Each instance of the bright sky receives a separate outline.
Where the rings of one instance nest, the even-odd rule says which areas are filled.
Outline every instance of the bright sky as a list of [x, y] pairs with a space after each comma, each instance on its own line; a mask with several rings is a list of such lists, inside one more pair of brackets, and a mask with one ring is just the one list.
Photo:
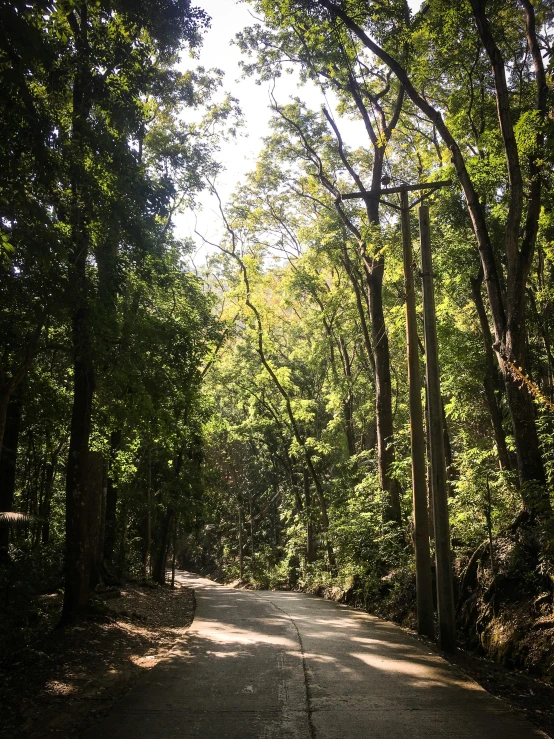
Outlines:
[[[227, 199], [243, 176], [254, 167], [257, 156], [263, 145], [262, 139], [269, 133], [268, 122], [271, 115], [269, 108], [269, 84], [256, 85], [253, 78], [244, 79], [239, 64], [242, 52], [231, 43], [236, 34], [244, 28], [256, 22], [247, 3], [239, 0], [197, 0], [197, 4], [211, 16], [211, 26], [205, 37], [198, 64], [208, 68], [219, 68], [225, 71], [224, 88], [238, 98], [245, 120], [243, 131], [235, 140], [223, 142], [218, 158], [226, 170], [218, 177], [217, 188], [223, 199]], [[194, 213], [183, 213], [176, 218], [176, 228], [178, 237], [192, 237], [199, 247], [194, 260], [197, 266], [203, 261], [207, 253], [202, 241], [195, 233], [195, 229], [212, 241], [216, 241], [222, 229], [216, 201], [205, 193], [200, 200], [202, 208]], [[278, 102], [284, 104], [288, 102], [289, 97], [299, 95], [312, 109], [318, 109], [324, 101], [315, 85], [298, 87], [294, 76], [284, 75], [277, 83], [274, 94]], [[366, 138], [361, 123], [341, 121], [341, 130], [351, 144], [353, 136]], [[408, 0], [412, 10], [419, 8], [422, 0]], [[192, 66], [193, 60], [183, 60], [187, 66]]]

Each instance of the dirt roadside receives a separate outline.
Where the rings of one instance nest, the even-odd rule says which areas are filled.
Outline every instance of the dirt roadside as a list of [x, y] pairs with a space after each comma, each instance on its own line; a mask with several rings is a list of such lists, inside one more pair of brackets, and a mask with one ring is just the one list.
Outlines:
[[101, 714], [128, 691], [141, 675], [162, 660], [185, 635], [194, 617], [194, 592], [189, 588], [179, 585], [174, 590], [163, 588], [154, 589], [130, 585], [122, 589], [120, 597], [110, 599], [104, 612], [90, 620], [52, 633], [39, 644], [25, 650], [9, 663], [0, 668], [0, 735], [16, 739], [42, 739], [48, 737], [75, 738]]
[[509, 669], [491, 661], [459, 649], [452, 655], [442, 655], [449, 661], [457, 666], [467, 675], [496, 697], [501, 699], [524, 716], [549, 736], [554, 738], [554, 687], [547, 683], [524, 672]]

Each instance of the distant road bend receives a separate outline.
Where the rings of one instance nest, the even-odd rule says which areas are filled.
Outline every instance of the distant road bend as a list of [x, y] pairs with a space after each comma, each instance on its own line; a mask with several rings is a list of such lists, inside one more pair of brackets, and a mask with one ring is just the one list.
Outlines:
[[413, 739], [436, 737], [455, 739], [528, 739], [547, 736], [416, 640], [393, 625], [356, 610], [304, 594], [285, 592], [238, 591], [186, 573], [180, 573], [177, 579], [196, 590], [197, 612], [186, 642], [174, 651], [169, 659], [158, 664], [119, 702], [105, 719], [85, 734], [86, 739], [173, 739], [189, 737], [208, 739]]

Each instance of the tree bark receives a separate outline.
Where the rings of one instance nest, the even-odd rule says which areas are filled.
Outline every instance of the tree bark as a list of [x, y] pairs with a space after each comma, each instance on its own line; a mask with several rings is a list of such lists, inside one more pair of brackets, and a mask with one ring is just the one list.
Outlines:
[[[398, 481], [394, 478], [392, 471], [395, 460], [392, 400], [392, 386], [390, 368], [390, 352], [382, 299], [384, 273], [384, 261], [381, 255], [372, 258], [367, 270], [369, 306], [372, 330], [372, 342], [375, 361], [375, 380], [378, 464], [380, 488], [387, 493], [383, 519], [388, 522], [401, 523], [401, 490]], [[368, 216], [371, 224], [379, 225], [378, 202], [367, 200]], [[380, 184], [382, 168], [374, 163], [374, 180]]]
[[46, 465], [46, 472], [44, 493], [40, 515], [42, 519], [41, 524], [41, 539], [43, 545], [48, 545], [50, 538], [50, 521], [51, 505], [53, 490], [55, 470], [57, 461], [58, 453], [52, 453], [50, 460]]
[[421, 387], [418, 331], [417, 326], [413, 257], [407, 191], [402, 191], [401, 196], [401, 216], [403, 251], [404, 287], [406, 298], [406, 342], [407, 346], [411, 452], [412, 460], [412, 481], [416, 578], [417, 614], [418, 632], [432, 638], [434, 633], [432, 588], [430, 554], [424, 429], [421, 399]]
[[429, 537], [432, 542], [434, 538], [434, 505], [433, 498], [432, 477], [430, 459], [430, 430], [428, 406], [428, 391], [427, 382], [425, 379], [425, 395], [426, 401], [423, 409], [424, 413], [425, 431], [426, 447], [427, 453], [426, 457], [427, 463], [426, 467], [427, 475], [427, 488], [428, 510]]
[[431, 474], [431, 487], [433, 495], [437, 606], [438, 614], [438, 639], [441, 649], [451, 652], [456, 650], [456, 635], [451, 542], [448, 502], [448, 486], [445, 460], [443, 423], [443, 408], [440, 384], [440, 376], [432, 263], [429, 217], [429, 207], [421, 204], [419, 211], [422, 277], [427, 399], [427, 408], [429, 420], [429, 438]]
[[151, 559], [152, 537], [152, 472], [151, 451], [151, 447], [149, 447], [147, 457], [147, 509], [146, 532], [146, 543], [143, 562], [144, 572], [144, 577], [147, 578], [151, 572]]
[[508, 371], [506, 378], [506, 387], [514, 434], [517, 460], [522, 496], [525, 507], [535, 511], [542, 517], [548, 518], [553, 514], [548, 493], [546, 489], [546, 477], [541, 454], [535, 418], [535, 410], [532, 397], [526, 387], [522, 387], [520, 382]]
[[238, 547], [239, 553], [239, 578], [242, 582], [244, 574], [244, 557], [243, 536], [242, 513], [241, 504], [239, 500], [238, 509]]
[[511, 470], [511, 464], [504, 431], [501, 411], [498, 404], [495, 390], [498, 383], [494, 383], [498, 372], [493, 351], [493, 341], [481, 293], [481, 287], [483, 279], [483, 273], [481, 269], [477, 278], [470, 278], [473, 298], [479, 318], [484, 345], [485, 355], [485, 375], [483, 381], [484, 390], [496, 444], [498, 457], [501, 469]]
[[104, 497], [105, 461], [100, 452], [89, 452], [88, 459], [87, 486], [87, 505], [88, 511], [87, 534], [87, 548], [90, 554], [90, 584], [93, 589], [102, 580], [103, 520], [105, 514]]
[[307, 470], [303, 470], [303, 474], [306, 521], [306, 561], [309, 563], [313, 563], [317, 558], [317, 549], [315, 545], [314, 534], [314, 525], [312, 519], [310, 480], [310, 476]]
[[85, 181], [85, 161], [87, 126], [91, 105], [92, 85], [89, 59], [87, 6], [83, 2], [79, 8], [79, 23], [72, 13], [75, 29], [75, 42], [77, 53], [76, 70], [73, 85], [71, 172], [71, 193], [69, 271], [72, 305], [73, 387], [73, 400], [66, 484], [66, 546], [64, 599], [61, 624], [71, 623], [86, 613], [90, 595], [90, 554], [87, 527], [87, 467], [92, 418], [92, 407], [95, 384], [92, 343], [90, 333], [90, 312], [86, 269], [90, 243], [87, 212], [88, 202]]
[[[11, 512], [13, 508], [16, 476], [16, 467], [21, 416], [21, 406], [18, 398], [12, 396], [6, 410], [6, 415], [2, 447], [0, 457], [0, 512]], [[0, 564], [9, 560], [9, 526], [0, 526]]]
[[342, 361], [344, 373], [347, 384], [347, 393], [346, 397], [343, 401], [343, 413], [347, 443], [348, 452], [350, 457], [354, 456], [356, 452], [353, 422], [353, 407], [352, 378], [351, 363], [346, 344], [343, 337], [340, 335], [338, 340]]
[[104, 544], [104, 559], [110, 564], [113, 560], [117, 535], [117, 512], [118, 494], [117, 483], [114, 472], [117, 452], [120, 447], [122, 438], [122, 434], [119, 430], [111, 433], [110, 438], [110, 447], [106, 497], [105, 535]]
[[152, 579], [156, 582], [162, 585], [166, 582], [167, 559], [169, 551], [171, 536], [175, 513], [170, 507], [165, 514], [162, 520], [159, 543], [152, 574]]

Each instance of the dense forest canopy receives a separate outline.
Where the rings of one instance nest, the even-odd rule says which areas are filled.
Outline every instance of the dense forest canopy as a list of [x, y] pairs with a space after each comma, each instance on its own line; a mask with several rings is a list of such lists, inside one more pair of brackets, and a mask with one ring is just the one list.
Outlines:
[[[531, 599], [553, 592], [554, 391], [553, 8], [551, 0], [427, 1], [415, 10], [404, 0], [384, 3], [355, 0], [249, 0], [254, 19], [237, 37], [245, 74], [264, 85], [291, 72], [301, 84], [287, 100], [271, 95], [270, 125], [255, 166], [227, 200], [218, 191], [222, 141], [240, 125], [240, 103], [223, 71], [198, 67], [193, 58], [211, 24], [206, 12], [184, 0], [89, 2], [1, 2], [0, 7], [0, 185], [1, 191], [0, 544], [5, 632], [25, 602], [48, 589], [64, 588], [62, 624], [85, 616], [95, 587], [131, 576], [165, 582], [168, 560], [220, 577], [266, 586], [335, 591], [368, 608], [408, 622], [421, 595], [425, 568], [430, 588], [446, 567], [464, 638], [492, 650], [492, 624], [517, 589]], [[431, 398], [429, 316], [423, 326], [421, 264], [418, 204], [429, 207], [440, 387], [438, 421]], [[177, 213], [197, 208], [199, 193], [210, 193], [219, 213], [220, 239], [197, 233], [209, 256], [194, 268], [189, 258], [196, 245], [174, 228]], [[423, 413], [423, 512], [415, 522], [416, 468], [414, 406]], [[435, 438], [445, 473], [446, 544], [430, 445]], [[408, 373], [405, 305], [410, 293], [416, 302]], [[306, 104], [302, 83], [321, 93], [320, 108]], [[408, 233], [413, 241], [413, 263], [405, 263]], [[480, 597], [495, 587], [495, 610]], [[351, 141], [352, 120], [363, 134]]]

